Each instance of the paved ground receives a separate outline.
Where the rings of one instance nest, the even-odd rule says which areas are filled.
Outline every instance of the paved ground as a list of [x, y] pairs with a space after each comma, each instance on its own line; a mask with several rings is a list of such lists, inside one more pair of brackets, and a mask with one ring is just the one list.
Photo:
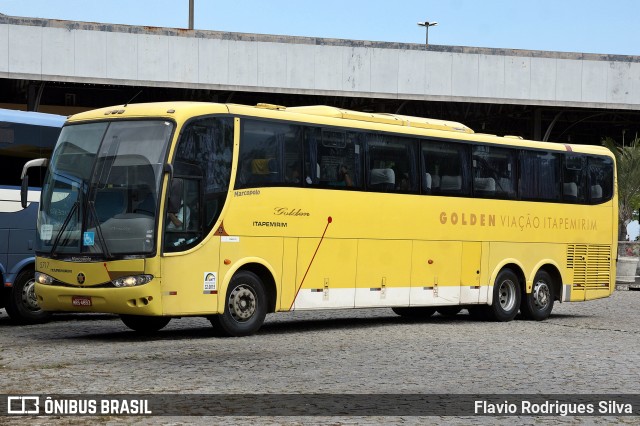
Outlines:
[[[270, 315], [259, 334], [245, 338], [224, 339], [212, 337], [208, 320], [198, 318], [173, 320], [166, 329], [153, 337], [141, 337], [130, 331], [113, 315], [58, 315], [49, 324], [19, 327], [12, 325], [4, 312], [0, 315], [0, 384], [4, 394], [64, 394], [167, 393], [191, 394], [234, 393], [319, 393], [510, 394], [569, 393], [640, 394], [640, 291], [617, 291], [611, 298], [583, 303], [557, 304], [550, 319], [543, 322], [515, 321], [508, 323], [477, 322], [463, 314], [450, 318], [435, 316], [428, 320], [412, 321], [397, 316], [389, 309], [289, 313]], [[426, 420], [415, 417], [357, 418], [282, 417], [258, 420], [272, 424], [349, 424], [376, 423], [421, 424]], [[141, 423], [184, 424], [196, 422], [255, 424], [254, 418], [177, 418], [158, 417], [142, 419], [101, 418], [101, 423]], [[490, 419], [486, 418], [430, 418], [429, 423], [485, 424], [499, 422], [511, 424], [514, 418]], [[638, 417], [588, 418], [589, 423], [638, 422]], [[530, 424], [553, 424], [558, 418], [527, 419]], [[55, 420], [64, 424], [80, 424], [82, 419], [63, 418]], [[0, 417], [0, 423], [20, 424], [20, 419]], [[44, 424], [51, 420], [38, 418], [29, 421]]]

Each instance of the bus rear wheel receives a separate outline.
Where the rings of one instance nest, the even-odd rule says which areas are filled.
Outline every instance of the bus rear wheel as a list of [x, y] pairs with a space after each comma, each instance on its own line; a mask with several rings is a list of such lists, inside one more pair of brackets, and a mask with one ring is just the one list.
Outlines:
[[496, 321], [505, 322], [513, 320], [517, 314], [520, 308], [521, 292], [520, 283], [518, 277], [512, 270], [507, 268], [502, 270], [498, 275], [494, 284], [493, 291], [493, 301], [490, 310], [491, 317]]
[[431, 307], [395, 307], [391, 310], [396, 314], [403, 317], [414, 318], [429, 318], [435, 313], [436, 309]]
[[217, 335], [228, 337], [239, 337], [246, 336], [256, 333], [263, 324], [267, 310], [267, 298], [263, 283], [257, 275], [249, 271], [240, 271], [231, 280], [227, 290], [224, 313], [210, 317], [210, 321]]
[[153, 333], [158, 331], [165, 327], [169, 323], [171, 319], [170, 317], [152, 316], [124, 315], [124, 314], [119, 316], [123, 323], [129, 328], [137, 332], [145, 334]]
[[25, 269], [19, 273], [14, 282], [12, 287], [8, 290], [9, 292], [5, 308], [12, 320], [20, 324], [32, 324], [43, 323], [50, 317], [50, 313], [43, 310], [39, 307], [35, 293], [35, 281], [33, 269]]
[[546, 271], [542, 270], [537, 272], [534, 278], [532, 292], [523, 294], [523, 298], [521, 304], [521, 312], [526, 319], [540, 321], [546, 319], [550, 316], [554, 304], [553, 291], [553, 282], [550, 275]]

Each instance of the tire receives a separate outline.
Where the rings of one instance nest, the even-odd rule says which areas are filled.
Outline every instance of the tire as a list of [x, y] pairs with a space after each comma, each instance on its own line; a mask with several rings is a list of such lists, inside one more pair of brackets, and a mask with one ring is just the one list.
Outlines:
[[501, 322], [507, 322], [513, 320], [519, 311], [521, 298], [521, 288], [519, 280], [517, 276], [512, 270], [507, 268], [502, 270], [498, 275], [494, 284], [493, 291], [493, 301], [489, 311], [493, 320]]
[[431, 307], [394, 307], [392, 309], [394, 313], [402, 317], [413, 318], [429, 318], [435, 313], [436, 309]]
[[241, 337], [251, 335], [257, 332], [263, 324], [266, 316], [267, 308], [267, 298], [263, 283], [257, 275], [248, 271], [240, 271], [232, 278], [228, 287], [225, 299], [224, 313], [208, 317], [214, 329], [216, 335], [227, 337]]
[[38, 305], [35, 293], [35, 281], [33, 269], [25, 269], [19, 273], [8, 292], [5, 309], [12, 320], [19, 324], [36, 324], [45, 322], [50, 318], [50, 313], [42, 310]]
[[446, 306], [438, 307], [436, 310], [441, 316], [450, 317], [456, 316], [462, 309], [462, 307], [460, 306], [453, 305], [451, 306]]
[[531, 293], [522, 293], [521, 311], [524, 317], [529, 320], [541, 321], [546, 319], [550, 316], [554, 303], [553, 281], [550, 276], [546, 271], [540, 270], [535, 275], [533, 283], [533, 287]]
[[171, 317], [153, 316], [123, 315], [119, 315], [123, 323], [129, 328], [139, 333], [146, 334], [152, 334], [162, 329], [171, 321]]

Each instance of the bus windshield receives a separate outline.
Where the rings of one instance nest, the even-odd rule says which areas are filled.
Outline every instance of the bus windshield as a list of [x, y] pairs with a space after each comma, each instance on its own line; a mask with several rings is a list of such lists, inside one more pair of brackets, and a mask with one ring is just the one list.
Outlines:
[[166, 152], [174, 127], [173, 123], [161, 120], [118, 121], [70, 125], [63, 128], [54, 152], [42, 192], [42, 203], [38, 219], [37, 251], [44, 253], [59, 253], [65, 255], [89, 255], [102, 258], [110, 258], [126, 255], [145, 255], [153, 253], [162, 173]]

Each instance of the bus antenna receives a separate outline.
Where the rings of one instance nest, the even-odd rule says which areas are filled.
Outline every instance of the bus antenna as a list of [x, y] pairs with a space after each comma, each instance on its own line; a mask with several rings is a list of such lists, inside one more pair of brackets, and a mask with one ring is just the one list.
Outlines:
[[137, 96], [141, 94], [143, 90], [141, 90], [137, 92], [129, 101], [124, 104], [124, 108], [125, 107], [134, 100]]

